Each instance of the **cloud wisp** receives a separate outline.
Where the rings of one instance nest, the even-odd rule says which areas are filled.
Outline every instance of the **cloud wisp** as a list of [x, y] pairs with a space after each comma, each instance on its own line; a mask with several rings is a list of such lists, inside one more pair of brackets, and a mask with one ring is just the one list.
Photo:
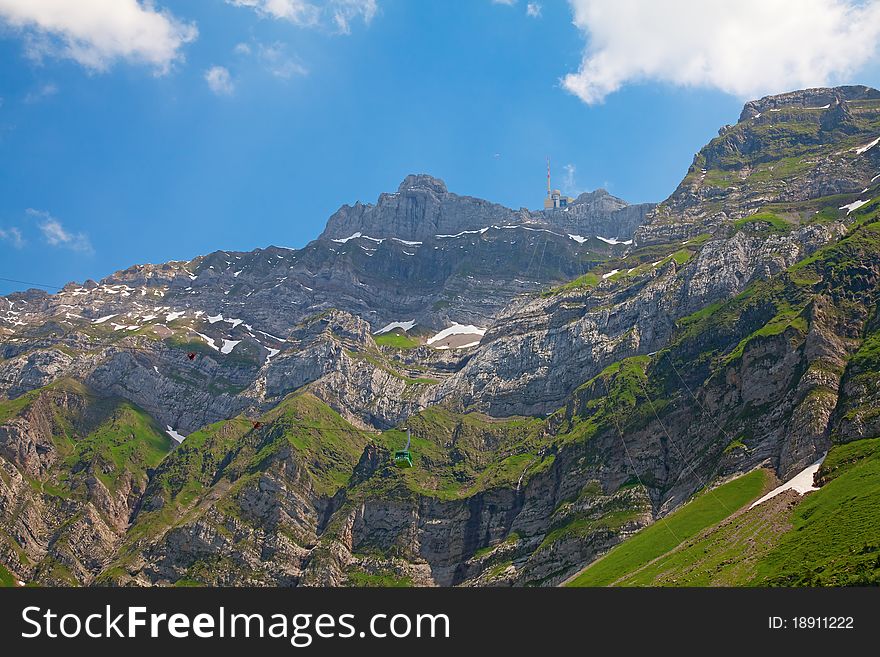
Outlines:
[[303, 76], [308, 74], [308, 69], [298, 61], [288, 55], [283, 44], [277, 42], [272, 44], [266, 44], [258, 43], [256, 47], [258, 58], [273, 76], [283, 79], [289, 79], [295, 76]]
[[800, 0], [795, 6], [788, 0], [722, 0], [646, 2], [635, 0], [569, 0], [575, 25], [584, 33], [587, 43], [579, 70], [562, 78], [562, 86], [588, 104], [598, 103], [627, 84], [647, 81], [717, 89], [744, 99], [799, 88], [832, 84], [851, 76], [875, 57], [880, 37], [880, 0]]
[[367, 27], [379, 11], [377, 0], [325, 0], [321, 2], [314, 2], [307, 0], [225, 0], [229, 5], [251, 8], [262, 17], [287, 21], [301, 27], [320, 27], [333, 26], [340, 34], [350, 34], [352, 23], [360, 19]]
[[11, 227], [7, 228], [0, 228], [0, 240], [8, 242], [16, 249], [21, 249], [25, 245], [25, 241], [19, 228], [15, 227]]
[[58, 93], [59, 90], [56, 84], [49, 82], [51, 83], [45, 83], [34, 90], [29, 92], [24, 96], [23, 101], [26, 104], [34, 104], [50, 98]]
[[45, 242], [52, 246], [66, 249], [77, 252], [90, 254], [95, 252], [87, 235], [81, 232], [73, 233], [64, 228], [61, 222], [48, 212], [30, 208], [25, 211], [29, 216], [34, 218]]
[[212, 92], [219, 96], [229, 96], [233, 94], [235, 90], [235, 86], [228, 68], [221, 66], [213, 66], [205, 71], [204, 78]]
[[565, 192], [573, 196], [578, 196], [581, 192], [576, 183], [576, 166], [570, 163], [563, 166], [564, 174], [562, 183], [562, 187]]

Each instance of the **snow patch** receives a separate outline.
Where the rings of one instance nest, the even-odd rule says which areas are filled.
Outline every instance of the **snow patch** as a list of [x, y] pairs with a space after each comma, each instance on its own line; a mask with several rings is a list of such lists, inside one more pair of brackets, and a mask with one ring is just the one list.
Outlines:
[[424, 243], [420, 241], [409, 241], [394, 237], [395, 238], [391, 238], [391, 239], [402, 244], [410, 246], [419, 246]]
[[840, 207], [839, 209], [842, 210], [847, 209], [847, 215], [870, 202], [870, 198], [869, 200], [858, 200], [846, 205]]
[[427, 340], [427, 344], [432, 344], [436, 342], [452, 335], [458, 335], [469, 334], [478, 335], [481, 337], [485, 335], [487, 329], [474, 326], [475, 325], [463, 325], [456, 323], [451, 326], [439, 332]]
[[101, 324], [116, 316], [116, 314], [112, 314], [93, 320], [92, 323], [95, 324]]
[[233, 340], [223, 339], [223, 344], [219, 351], [223, 354], [229, 354], [235, 347], [235, 346], [241, 342], [240, 340]]
[[[255, 330], [256, 332], [271, 338], [277, 341], [282, 343], [286, 342], [286, 340], [261, 330], [249, 329], [251, 330]], [[244, 325], [247, 326], [249, 325]]]
[[756, 501], [749, 507], [750, 509], [788, 490], [795, 490], [798, 494], [802, 495], [809, 491], [818, 490], [814, 483], [814, 476], [819, 469], [827, 454], [823, 454], [821, 458], [780, 486], [771, 491]]
[[856, 154], [860, 155], [866, 152], [880, 143], [880, 137], [876, 138], [876, 139], [869, 143], [855, 149]]
[[207, 342], [209, 346], [215, 350], [219, 351], [219, 350], [214, 341], [214, 339], [207, 336], [198, 332], [193, 332], [197, 335], [203, 339]]
[[482, 234], [489, 230], [489, 227], [484, 227], [477, 230], [465, 230], [453, 235], [454, 234], [441, 234], [435, 235], [436, 238], [447, 239], [452, 239], [460, 237], [464, 235], [471, 234]]
[[561, 234], [551, 230], [542, 228], [536, 228], [527, 226], [513, 225], [508, 226], [502, 226], [502, 228], [509, 229], [521, 228], [521, 229], [534, 232], [546, 232], [554, 235], [561, 236]]
[[333, 242], [342, 244], [346, 243], [351, 240], [361, 238], [370, 240], [379, 243], [383, 242], [385, 238], [375, 238], [365, 235], [358, 231], [349, 236], [345, 238], [336, 239], [332, 239]]
[[167, 314], [165, 321], [170, 322], [179, 318], [185, 315], [185, 311], [176, 311]]
[[603, 280], [607, 279], [616, 274], [621, 270], [618, 269], [614, 269], [602, 275]]
[[208, 316], [207, 319], [210, 324], [213, 324], [224, 319], [222, 314], [217, 314], [219, 315], [212, 316]]
[[373, 335], [379, 335], [390, 331], [394, 329], [399, 328], [406, 332], [412, 329], [416, 324], [416, 320], [411, 320], [409, 321], [401, 321], [391, 322], [373, 333]]
[[179, 444], [183, 442], [186, 437], [174, 430], [170, 425], [166, 425], [166, 433], [174, 440]]
[[625, 245], [631, 245], [634, 241], [632, 239], [624, 241], [619, 240], [615, 238], [608, 238], [596, 235], [596, 238], [608, 244], [612, 245], [616, 245], [620, 244]]
[[582, 244], [588, 240], [588, 239], [589, 238], [578, 235], [572, 234], [568, 234], [568, 237], [573, 240], [580, 244]]

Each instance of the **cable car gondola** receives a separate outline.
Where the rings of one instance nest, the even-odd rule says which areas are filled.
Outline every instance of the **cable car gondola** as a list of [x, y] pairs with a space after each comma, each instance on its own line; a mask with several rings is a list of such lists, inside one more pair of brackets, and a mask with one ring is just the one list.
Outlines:
[[393, 460], [396, 467], [401, 468], [409, 468], [413, 467], [412, 455], [410, 451], [411, 439], [411, 433], [409, 428], [407, 428], [407, 442], [406, 447], [402, 450], [398, 450], [393, 453]]

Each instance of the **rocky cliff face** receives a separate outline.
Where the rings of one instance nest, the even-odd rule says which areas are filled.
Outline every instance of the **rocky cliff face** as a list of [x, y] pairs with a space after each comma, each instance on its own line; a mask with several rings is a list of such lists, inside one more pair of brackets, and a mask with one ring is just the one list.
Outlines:
[[722, 127], [718, 135], [697, 154], [683, 181], [671, 196], [657, 207], [636, 234], [636, 242], [643, 244], [689, 238], [714, 229], [725, 222], [742, 218], [763, 207], [777, 203], [796, 205], [816, 198], [859, 193], [875, 177], [880, 156], [875, 148], [866, 148], [878, 135], [877, 121], [880, 92], [863, 86], [801, 90], [746, 103], [736, 125]]
[[598, 235], [623, 241], [630, 239], [653, 204], [630, 205], [602, 189], [580, 195], [570, 207], [554, 210], [532, 211], [522, 208], [517, 211], [479, 199], [450, 193], [442, 180], [424, 174], [407, 176], [394, 194], [381, 194], [375, 205], [358, 203], [353, 206], [346, 205], [330, 217], [321, 239], [344, 239], [358, 233], [376, 238], [392, 237], [410, 241], [428, 241], [439, 235], [455, 235], [465, 231], [478, 231], [489, 226], [534, 225], [587, 236]]
[[[271, 248], [248, 253], [219, 252], [187, 262], [140, 266], [50, 295], [32, 291], [0, 299], [0, 498], [0, 563], [19, 579], [47, 584], [414, 585], [553, 585], [713, 481], [763, 464], [784, 478], [811, 462], [831, 444], [876, 434], [877, 296], [880, 255], [880, 94], [864, 87], [795, 92], [747, 103], [739, 122], [702, 149], [680, 187], [658, 207], [628, 205], [598, 189], [565, 209], [542, 212], [517, 211], [448, 192], [441, 180], [413, 175], [375, 204], [341, 208], [320, 239], [299, 251]], [[426, 338], [456, 322], [488, 329], [475, 347], [439, 349]], [[415, 468], [393, 468], [389, 454], [405, 444], [404, 424], [412, 433]], [[375, 331], [392, 321], [409, 325], [382, 338]], [[169, 434], [187, 438], [172, 449]]]
[[648, 214], [656, 205], [649, 203], [631, 205], [601, 189], [580, 194], [571, 205], [566, 208], [543, 211], [539, 218], [532, 213], [532, 221], [544, 220], [568, 233], [586, 236], [597, 235], [623, 242], [632, 239], [635, 232], [645, 221]]
[[862, 86], [802, 91], [748, 103], [738, 124], [727, 129], [700, 151], [684, 180], [672, 196], [650, 213], [635, 234], [635, 244], [624, 259], [594, 268], [594, 278], [541, 297], [518, 300], [506, 309], [466, 367], [437, 391], [438, 398], [452, 397], [496, 414], [545, 413], [558, 406], [575, 387], [621, 357], [653, 352], [665, 344], [677, 319], [706, 305], [736, 295], [756, 280], [769, 279], [844, 233], [852, 218], [851, 209], [870, 197], [880, 169], [880, 148], [869, 147], [880, 134], [880, 92]]
[[690, 250], [686, 241], [680, 250], [661, 252], [646, 250], [655, 261], [649, 262], [637, 250], [621, 263], [621, 269], [605, 279], [610, 270], [598, 275], [595, 285], [563, 289], [511, 305], [487, 334], [479, 351], [462, 369], [436, 389], [436, 399], [454, 398], [465, 408], [473, 407], [498, 415], [548, 413], [561, 405], [574, 389], [611, 363], [630, 356], [652, 353], [667, 343], [677, 320], [703, 306], [735, 295], [751, 283], [777, 274], [845, 232], [843, 222], [802, 227], [783, 235], [770, 236], [747, 230], [709, 240], [698, 249]]
[[63, 380], [53, 386], [10, 402], [1, 402], [0, 451], [0, 560], [22, 580], [65, 586], [91, 583], [112, 559], [146, 488], [149, 473], [171, 449], [171, 441], [143, 411], [117, 398], [97, 398], [80, 384]]
[[477, 230], [492, 224], [519, 224], [528, 216], [496, 204], [472, 197], [464, 197], [449, 193], [443, 181], [428, 175], [408, 175], [393, 194], [381, 194], [376, 205], [357, 203], [353, 206], [344, 206], [330, 217], [321, 238], [328, 239], [344, 239], [356, 233], [360, 233], [379, 238], [395, 237], [410, 241], [422, 241], [440, 234], [452, 235], [465, 230]]
[[[298, 251], [272, 247], [248, 253], [218, 252], [186, 262], [133, 266], [98, 283], [70, 284], [54, 295], [33, 291], [8, 296], [0, 313], [0, 330], [5, 336], [0, 364], [0, 389], [12, 397], [68, 376], [87, 383], [98, 390], [129, 397], [165, 424], [185, 433], [237, 413], [263, 410], [296, 388], [321, 378], [334, 407], [359, 422], [385, 428], [421, 406], [421, 388], [411, 380], [440, 381], [459, 358], [427, 350], [413, 352], [419, 362], [376, 368], [374, 358], [352, 358], [350, 352], [365, 353], [378, 350], [369, 334], [392, 322], [414, 322], [420, 341], [456, 323], [486, 327], [513, 299], [574, 278], [628, 247], [619, 240], [567, 235], [562, 228], [527, 222], [527, 213], [514, 216], [485, 201], [448, 194], [441, 180], [413, 175], [402, 184], [396, 203], [435, 209], [436, 221], [423, 212], [412, 220], [428, 232], [423, 241], [367, 235], [322, 238]], [[594, 217], [630, 212], [632, 207], [603, 193], [572, 207], [572, 216]], [[316, 317], [343, 317], [358, 325], [350, 337], [355, 347], [331, 340], [331, 329], [310, 333]], [[384, 200], [372, 215], [409, 238]], [[388, 404], [388, 393], [407, 400]], [[436, 233], [474, 225], [451, 234]]]

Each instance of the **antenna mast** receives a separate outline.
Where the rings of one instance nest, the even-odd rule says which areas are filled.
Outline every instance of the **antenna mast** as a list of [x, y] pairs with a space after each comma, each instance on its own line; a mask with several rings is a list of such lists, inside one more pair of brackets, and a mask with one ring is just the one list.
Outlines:
[[547, 192], [548, 198], [551, 194], [551, 183], [550, 162], [550, 158], [548, 155], [547, 160]]

